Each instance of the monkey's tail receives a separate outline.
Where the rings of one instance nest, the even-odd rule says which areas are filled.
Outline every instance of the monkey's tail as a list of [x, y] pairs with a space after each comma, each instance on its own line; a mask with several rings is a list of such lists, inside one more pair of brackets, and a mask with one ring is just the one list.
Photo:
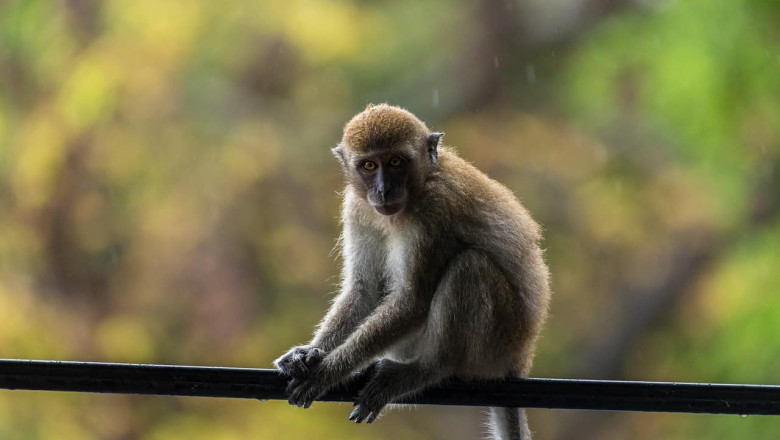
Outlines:
[[525, 410], [521, 408], [491, 407], [489, 411], [489, 425], [492, 439], [497, 440], [531, 440], [531, 433], [527, 421]]

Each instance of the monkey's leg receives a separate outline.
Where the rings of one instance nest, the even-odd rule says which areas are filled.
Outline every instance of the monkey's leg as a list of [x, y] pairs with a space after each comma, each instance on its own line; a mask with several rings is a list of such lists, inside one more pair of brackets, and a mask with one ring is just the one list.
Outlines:
[[[501, 378], [520, 374], [525, 375], [530, 367], [533, 339], [528, 337], [528, 323], [524, 320], [522, 297], [512, 287], [503, 273], [486, 253], [475, 250], [467, 250], [458, 255], [451, 263], [436, 292], [422, 346], [435, 346], [435, 358], [430, 360], [431, 365], [447, 365], [451, 367], [454, 375], [465, 379], [478, 378]], [[491, 408], [490, 424], [493, 432], [493, 438], [500, 440], [531, 440], [531, 435], [527, 423], [525, 411], [517, 408]]]
[[448, 265], [442, 277], [437, 284], [424, 330], [415, 343], [415, 362], [400, 363], [385, 358], [376, 364], [376, 371], [360, 394], [357, 407], [349, 418], [357, 422], [374, 420], [386, 404], [436, 383], [453, 374], [469, 377], [502, 377], [508, 374], [511, 363], [504, 347], [494, 347], [510, 344], [502, 333], [496, 329], [493, 320], [508, 320], [496, 306], [511, 294], [511, 289], [501, 273], [483, 252], [467, 250], [454, 257]]
[[366, 385], [360, 393], [356, 403], [358, 407], [351, 413], [349, 419], [359, 423], [365, 420], [367, 424], [373, 422], [379, 415], [382, 409], [389, 403], [405, 396], [413, 394], [430, 385], [436, 384], [449, 375], [447, 370], [433, 366], [426, 366], [419, 362], [402, 363], [383, 358], [371, 367], [373, 371], [371, 377]]

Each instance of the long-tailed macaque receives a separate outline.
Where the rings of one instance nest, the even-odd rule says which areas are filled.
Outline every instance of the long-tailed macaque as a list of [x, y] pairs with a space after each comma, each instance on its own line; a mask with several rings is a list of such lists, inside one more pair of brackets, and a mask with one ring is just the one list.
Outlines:
[[[281, 372], [291, 378], [288, 387], [289, 403], [308, 408], [315, 399], [361, 370], [370, 377], [361, 392], [349, 420], [373, 422], [388, 403], [452, 377], [467, 379], [529, 375], [536, 342], [546, 317], [550, 295], [548, 272], [540, 245], [540, 227], [508, 189], [491, 179], [441, 143], [442, 133], [430, 131], [423, 122], [404, 109], [384, 104], [370, 105], [346, 124], [342, 140], [333, 151], [341, 166], [347, 183], [343, 196], [341, 247], [343, 259], [341, 290], [309, 344], [294, 348], [274, 362]], [[495, 439], [531, 439], [524, 410], [516, 408], [491, 408], [490, 423]]]

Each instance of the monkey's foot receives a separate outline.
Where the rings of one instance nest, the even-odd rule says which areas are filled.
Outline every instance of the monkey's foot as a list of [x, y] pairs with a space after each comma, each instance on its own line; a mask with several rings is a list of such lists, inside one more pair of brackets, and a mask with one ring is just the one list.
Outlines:
[[292, 405], [305, 408], [309, 408], [314, 400], [315, 400], [323, 395], [327, 389], [321, 381], [315, 378], [293, 378], [289, 383], [286, 390], [288, 397], [288, 402]]
[[366, 423], [372, 423], [380, 414], [382, 410], [392, 399], [387, 395], [386, 390], [380, 380], [381, 376], [376, 372], [381, 370], [381, 361], [373, 364], [367, 369], [367, 373], [372, 374], [372, 377], [360, 393], [356, 403], [357, 406], [350, 415], [348, 419], [360, 424], [364, 419]]
[[274, 364], [279, 370], [281, 374], [293, 378], [304, 378], [310, 376], [310, 372], [319, 364], [326, 354], [323, 350], [315, 347], [303, 346], [291, 348], [285, 355], [274, 361]]

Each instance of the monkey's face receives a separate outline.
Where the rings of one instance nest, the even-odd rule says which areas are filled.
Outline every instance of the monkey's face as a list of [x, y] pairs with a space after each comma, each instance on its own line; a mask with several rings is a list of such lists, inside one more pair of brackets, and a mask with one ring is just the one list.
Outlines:
[[384, 104], [370, 105], [346, 124], [341, 142], [332, 151], [341, 164], [349, 186], [370, 204], [378, 214], [389, 216], [400, 213], [409, 208], [421, 193], [425, 181], [431, 170], [437, 166], [437, 149], [442, 133], [429, 131], [423, 122], [404, 109]]
[[402, 152], [397, 151], [361, 157], [354, 162], [354, 168], [366, 192], [367, 200], [378, 213], [384, 215], [393, 215], [399, 213], [405, 208], [408, 201], [410, 178], [413, 166], [412, 157]]

